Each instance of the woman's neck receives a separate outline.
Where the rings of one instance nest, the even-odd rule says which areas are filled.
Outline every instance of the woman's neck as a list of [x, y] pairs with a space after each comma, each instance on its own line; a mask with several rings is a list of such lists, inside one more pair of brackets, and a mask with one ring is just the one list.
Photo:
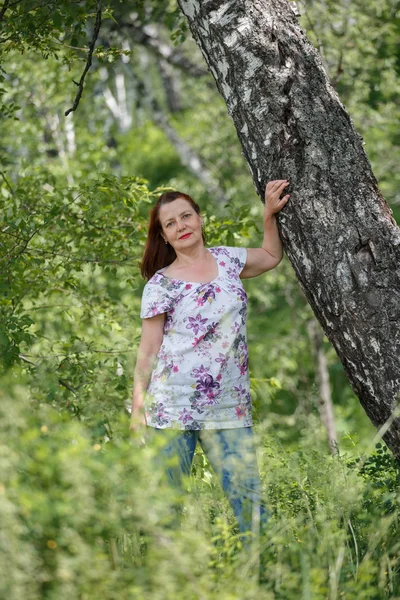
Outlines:
[[202, 243], [201, 245], [186, 249], [184, 252], [180, 251], [176, 251], [177, 256], [173, 264], [178, 268], [189, 268], [195, 264], [208, 258], [208, 252]]

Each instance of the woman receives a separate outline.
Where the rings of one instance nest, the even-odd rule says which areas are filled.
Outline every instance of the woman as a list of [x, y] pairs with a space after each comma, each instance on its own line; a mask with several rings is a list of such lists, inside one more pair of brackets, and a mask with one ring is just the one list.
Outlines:
[[153, 428], [154, 434], [165, 438], [164, 457], [178, 456], [178, 466], [166, 468], [170, 480], [181, 486], [182, 475], [189, 475], [196, 444], [200, 442], [230, 502], [242, 533], [258, 533], [259, 521], [266, 522], [267, 512], [260, 501], [260, 481], [253, 438], [246, 330], [247, 296], [240, 279], [257, 276], [277, 266], [282, 259], [283, 253], [275, 216], [287, 203], [289, 195], [279, 198], [288, 184], [287, 179], [268, 182], [265, 190], [264, 237], [261, 248], [214, 247], [205, 249], [200, 209], [190, 196], [179, 192], [167, 192], [160, 197], [152, 210], [147, 243], [142, 264], [142, 275], [149, 280], [144, 289], [141, 308], [142, 332], [135, 371], [130, 430], [135, 430], [141, 423]]

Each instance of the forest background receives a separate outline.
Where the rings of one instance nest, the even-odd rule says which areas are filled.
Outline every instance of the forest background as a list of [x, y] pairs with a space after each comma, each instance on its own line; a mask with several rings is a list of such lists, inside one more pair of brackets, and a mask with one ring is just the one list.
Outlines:
[[[1, 139], [0, 143], [1, 251], [1, 308], [0, 338], [2, 379], [0, 413], [0, 596], [7, 598], [215, 598], [223, 590], [226, 598], [298, 598], [300, 589], [303, 598], [400, 598], [398, 469], [361, 407], [329, 342], [324, 338], [286, 259], [276, 269], [245, 284], [249, 299], [248, 334], [252, 390], [264, 493], [272, 513], [269, 537], [260, 541], [261, 552], [244, 558], [231, 512], [201, 450], [196, 455], [182, 530], [164, 526], [171, 507], [177, 500], [159, 479], [148, 479], [153, 448], [144, 448], [128, 432], [134, 366], [140, 333], [139, 303], [144, 284], [138, 272], [150, 207], [162, 189], [171, 187], [192, 194], [206, 217], [207, 244], [258, 246], [262, 238], [262, 205], [256, 193], [231, 120], [175, 1], [165, 2], [105, 2], [91, 66], [77, 110], [65, 116], [75, 99], [96, 20], [99, 2], [5, 2], [0, 10], [1, 36]], [[399, 173], [400, 5], [396, 0], [339, 2], [305, 0], [293, 5], [310, 40], [318, 49], [334, 85], [360, 133], [381, 190], [399, 223], [400, 217]], [[336, 454], [329, 453], [324, 405], [333, 402]]]

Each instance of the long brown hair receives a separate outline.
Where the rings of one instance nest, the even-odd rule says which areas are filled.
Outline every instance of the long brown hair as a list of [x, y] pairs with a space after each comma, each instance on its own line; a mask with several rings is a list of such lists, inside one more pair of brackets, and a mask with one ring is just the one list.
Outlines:
[[[161, 206], [170, 203], [179, 198], [185, 199], [192, 207], [199, 216], [200, 214], [200, 207], [189, 195], [176, 191], [162, 193], [151, 211], [146, 245], [141, 265], [141, 273], [144, 279], [150, 279], [158, 270], [171, 264], [176, 257], [175, 251], [170, 244], [166, 244], [161, 235], [162, 228], [159, 217], [159, 213]], [[203, 242], [207, 241], [202, 231]]]

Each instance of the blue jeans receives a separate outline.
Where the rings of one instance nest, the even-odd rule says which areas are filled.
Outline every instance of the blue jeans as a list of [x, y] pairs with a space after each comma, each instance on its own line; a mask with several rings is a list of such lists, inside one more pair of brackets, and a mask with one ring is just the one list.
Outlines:
[[[199, 440], [203, 450], [216, 474], [231, 505], [238, 523], [239, 529], [242, 534], [252, 533], [258, 536], [261, 527], [266, 525], [269, 515], [261, 500], [261, 487], [252, 428], [246, 427], [233, 429], [213, 430], [190, 430], [184, 431], [153, 428], [156, 438], [162, 436], [167, 444], [161, 448], [161, 454], [158, 458], [165, 466], [168, 478], [172, 484], [182, 489], [182, 476], [189, 476], [196, 445]], [[168, 464], [168, 460], [173, 457], [179, 458], [174, 465]]]

